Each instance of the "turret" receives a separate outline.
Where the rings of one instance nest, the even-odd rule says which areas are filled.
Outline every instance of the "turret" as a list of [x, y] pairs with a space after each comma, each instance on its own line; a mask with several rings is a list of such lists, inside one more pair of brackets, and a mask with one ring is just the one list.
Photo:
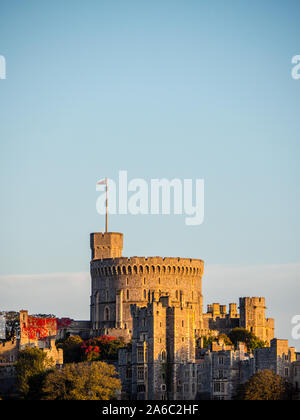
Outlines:
[[101, 232], [99, 233], [91, 233], [90, 237], [91, 257], [92, 260], [97, 260], [111, 258], [118, 258], [122, 257], [123, 243], [123, 233], [113, 233], [107, 232], [103, 233]]

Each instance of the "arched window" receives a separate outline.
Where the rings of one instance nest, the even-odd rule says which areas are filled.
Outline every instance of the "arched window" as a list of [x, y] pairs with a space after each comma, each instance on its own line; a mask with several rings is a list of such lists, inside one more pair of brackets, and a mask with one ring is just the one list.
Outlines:
[[105, 321], [109, 321], [110, 317], [110, 314], [109, 309], [107, 306], [104, 311], [104, 319]]
[[144, 291], [144, 299], [146, 299], [147, 295], [147, 293], [145, 289]]
[[164, 349], [161, 354], [161, 357], [164, 362], [166, 359], [166, 352]]

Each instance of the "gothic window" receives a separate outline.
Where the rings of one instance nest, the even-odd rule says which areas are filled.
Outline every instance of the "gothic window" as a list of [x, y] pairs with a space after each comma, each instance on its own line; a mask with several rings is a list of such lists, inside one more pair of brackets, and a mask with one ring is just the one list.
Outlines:
[[137, 379], [140, 380], [144, 380], [144, 368], [142, 365], [140, 368], [140, 365], [137, 369]]
[[126, 291], [126, 297], [128, 301], [129, 299], [129, 290]]
[[137, 385], [137, 392], [146, 392], [146, 388], [144, 384], [141, 384]]
[[126, 378], [129, 379], [132, 377], [132, 368], [131, 367], [127, 367], [126, 370]]
[[137, 350], [137, 360], [138, 362], [142, 362], [143, 364], [144, 360], [144, 348], [142, 347], [138, 347]]
[[107, 306], [104, 311], [104, 319], [105, 321], [109, 321], [110, 317], [109, 309]]

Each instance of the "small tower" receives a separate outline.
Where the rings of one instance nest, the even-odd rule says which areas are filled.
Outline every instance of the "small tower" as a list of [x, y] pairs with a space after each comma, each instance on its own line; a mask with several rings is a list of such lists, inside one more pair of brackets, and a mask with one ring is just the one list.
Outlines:
[[122, 257], [123, 241], [123, 233], [113, 233], [107, 232], [103, 233], [101, 232], [99, 233], [91, 233], [90, 237], [91, 257], [92, 260], [97, 260], [111, 258], [118, 258]]

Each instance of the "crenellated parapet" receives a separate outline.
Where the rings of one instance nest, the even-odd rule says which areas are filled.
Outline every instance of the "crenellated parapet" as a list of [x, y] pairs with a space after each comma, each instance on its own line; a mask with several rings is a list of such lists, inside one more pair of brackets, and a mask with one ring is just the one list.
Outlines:
[[[172, 304], [178, 305], [191, 302], [194, 306], [196, 313], [196, 322], [199, 329], [202, 310], [202, 279], [204, 268], [204, 263], [201, 259], [162, 257], [139, 257], [135, 256], [128, 258], [114, 255], [119, 242], [119, 255], [124, 241], [117, 234], [107, 233], [105, 234], [91, 234], [97, 237], [91, 237], [92, 251], [92, 258], [90, 266], [92, 280], [91, 313], [92, 327], [96, 334], [103, 333], [107, 334], [111, 330], [116, 328], [127, 329], [130, 335], [132, 328], [132, 316], [130, 312], [130, 305], [135, 304], [141, 307], [145, 306], [154, 299], [168, 295]], [[103, 257], [109, 252], [111, 257]]]
[[171, 275], [202, 276], [204, 269], [204, 261], [197, 259], [161, 257], [135, 257], [127, 258], [121, 257], [123, 258], [115, 258], [92, 260], [91, 263], [91, 274], [105, 277], [109, 276], [132, 275]]

